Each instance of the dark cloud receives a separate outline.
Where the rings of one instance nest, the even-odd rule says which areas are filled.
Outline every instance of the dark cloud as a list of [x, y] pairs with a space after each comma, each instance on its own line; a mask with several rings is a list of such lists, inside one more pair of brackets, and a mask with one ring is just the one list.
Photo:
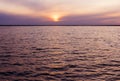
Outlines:
[[[63, 18], [62, 19], [61, 24], [65, 24], [74, 25], [114, 25], [117, 23], [109, 22], [103, 22], [106, 21], [110, 20], [115, 22], [116, 21], [120, 19], [120, 18], [116, 17], [103, 17], [102, 18], [103, 14], [93, 14], [95, 15], [91, 14], [93, 15], [70, 15]], [[118, 23], [119, 24], [120, 26], [120, 23]]]
[[[117, 24], [115, 23], [118, 19], [119, 21], [119, 18], [111, 17], [113, 18], [107, 17], [109, 18], [102, 17], [99, 15], [72, 15], [63, 17], [59, 22], [53, 22], [52, 20], [50, 21], [49, 19], [42, 17], [33, 17], [29, 16], [17, 15], [8, 14], [4, 13], [0, 13], [0, 25], [113, 25]], [[105, 21], [109, 21], [109, 22], [103, 22]], [[120, 23], [118, 23], [119, 24], [120, 26]], [[111, 20], [111, 23], [110, 21]]]
[[32, 25], [45, 24], [47, 21], [48, 23], [48, 20], [42, 17], [37, 18], [39, 17], [34, 17], [19, 15], [15, 15], [3, 13], [0, 13], [0, 25]]

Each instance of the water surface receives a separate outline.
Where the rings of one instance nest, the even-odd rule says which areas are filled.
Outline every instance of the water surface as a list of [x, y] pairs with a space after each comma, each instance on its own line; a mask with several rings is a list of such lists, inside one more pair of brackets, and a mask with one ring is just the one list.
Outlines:
[[120, 27], [95, 27], [97, 26], [92, 27], [72, 26], [74, 27], [60, 26], [54, 26], [28, 27], [24, 27], [20, 26], [22, 27], [0, 27], [0, 81], [116, 81], [120, 80]]

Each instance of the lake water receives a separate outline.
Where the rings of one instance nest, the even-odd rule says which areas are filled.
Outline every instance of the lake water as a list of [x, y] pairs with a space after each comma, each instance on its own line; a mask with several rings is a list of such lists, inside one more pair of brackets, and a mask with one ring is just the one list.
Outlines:
[[99, 26], [99, 27], [95, 26], [91, 27], [83, 26], [48, 26], [24, 27], [20, 26], [22, 27], [0, 27], [0, 81], [120, 81], [120, 27]]

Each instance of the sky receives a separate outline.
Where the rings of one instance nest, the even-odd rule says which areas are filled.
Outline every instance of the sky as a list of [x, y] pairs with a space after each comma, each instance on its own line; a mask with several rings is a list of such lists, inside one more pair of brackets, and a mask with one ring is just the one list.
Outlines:
[[120, 0], [0, 0], [0, 25], [120, 25]]

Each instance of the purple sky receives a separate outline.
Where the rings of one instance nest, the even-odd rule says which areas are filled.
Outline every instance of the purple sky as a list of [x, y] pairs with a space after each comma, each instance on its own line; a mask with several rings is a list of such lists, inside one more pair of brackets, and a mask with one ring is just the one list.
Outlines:
[[119, 9], [120, 5], [120, 1], [118, 0], [100, 0], [102, 1], [94, 0], [75, 0], [77, 1], [69, 0], [55, 0], [51, 1], [47, 0], [37, 0], [39, 1], [31, 0], [1, 0], [0, 3], [0, 25], [120, 25], [120, 13]]

